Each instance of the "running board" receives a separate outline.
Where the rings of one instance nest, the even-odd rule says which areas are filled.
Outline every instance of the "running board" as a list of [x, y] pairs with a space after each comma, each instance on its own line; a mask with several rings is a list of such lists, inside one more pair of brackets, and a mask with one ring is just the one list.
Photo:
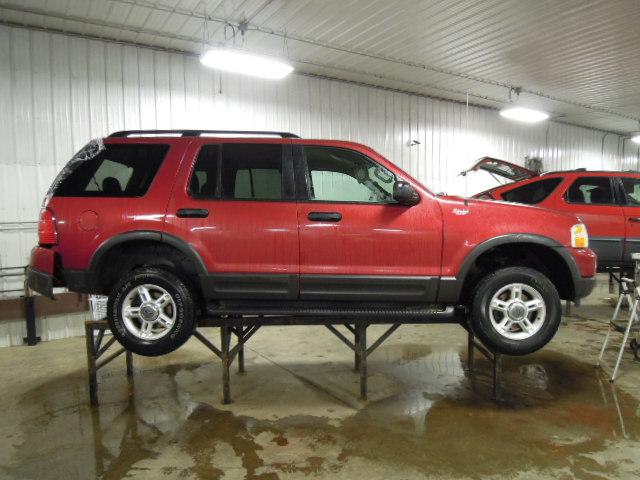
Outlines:
[[248, 308], [223, 306], [209, 306], [206, 311], [206, 316], [216, 318], [232, 316], [285, 317], [296, 317], [289, 324], [300, 322], [300, 324], [313, 323], [348, 323], [349, 319], [353, 320], [366, 321], [370, 323], [459, 323], [465, 319], [465, 308], [450, 306], [443, 308], [430, 307], [412, 308], [350, 308], [346, 307], [318, 308], [273, 307], [252, 307]]

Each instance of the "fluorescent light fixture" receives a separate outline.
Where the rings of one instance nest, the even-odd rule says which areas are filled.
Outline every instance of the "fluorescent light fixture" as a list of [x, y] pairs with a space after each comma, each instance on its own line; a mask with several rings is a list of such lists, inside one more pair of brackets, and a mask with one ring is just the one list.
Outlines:
[[500, 115], [504, 117], [509, 119], [527, 123], [536, 123], [545, 120], [549, 118], [549, 114], [544, 112], [523, 107], [510, 107], [504, 109], [500, 111]]
[[206, 51], [200, 58], [201, 63], [210, 68], [268, 79], [281, 79], [293, 71], [293, 67], [286, 63], [277, 59], [261, 55], [252, 54], [242, 51], [230, 49], [217, 48]]
[[638, 133], [633, 133], [630, 139], [631, 141], [637, 144], [640, 144], [640, 132]]

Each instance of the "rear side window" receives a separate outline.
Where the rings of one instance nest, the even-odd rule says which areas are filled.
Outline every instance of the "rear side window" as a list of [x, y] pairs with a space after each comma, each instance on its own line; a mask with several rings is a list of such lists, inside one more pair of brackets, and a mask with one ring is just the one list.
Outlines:
[[547, 198], [557, 187], [562, 182], [562, 178], [549, 178], [542, 180], [536, 181], [513, 189], [503, 193], [502, 197], [505, 201], [529, 204], [536, 204], [541, 202]]
[[283, 173], [282, 144], [224, 144], [222, 148], [221, 183], [221, 196], [225, 199], [256, 200], [283, 200]]
[[580, 177], [574, 181], [567, 193], [567, 201], [571, 203], [580, 204], [589, 204], [599, 205], [615, 204], [610, 179], [607, 177]]
[[217, 145], [204, 145], [199, 154], [190, 179], [189, 188], [190, 195], [195, 198], [213, 198], [216, 194], [216, 189], [220, 147]]
[[140, 197], [145, 195], [169, 149], [169, 145], [159, 144], [112, 144], [105, 145], [105, 149], [96, 156], [85, 161], [79, 162], [69, 174], [62, 180], [55, 190], [54, 196], [71, 197]]

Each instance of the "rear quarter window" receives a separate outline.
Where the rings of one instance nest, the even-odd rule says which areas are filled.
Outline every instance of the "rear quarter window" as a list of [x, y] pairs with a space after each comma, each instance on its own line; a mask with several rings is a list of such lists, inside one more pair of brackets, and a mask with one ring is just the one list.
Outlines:
[[505, 201], [528, 204], [536, 204], [545, 200], [558, 186], [562, 182], [562, 178], [549, 178], [547, 179], [539, 180], [513, 189], [503, 193], [501, 196]]
[[75, 167], [60, 183], [54, 192], [54, 196], [69, 197], [140, 197], [145, 195], [167, 153], [169, 146], [164, 144], [110, 144], [94, 158], [78, 163]]

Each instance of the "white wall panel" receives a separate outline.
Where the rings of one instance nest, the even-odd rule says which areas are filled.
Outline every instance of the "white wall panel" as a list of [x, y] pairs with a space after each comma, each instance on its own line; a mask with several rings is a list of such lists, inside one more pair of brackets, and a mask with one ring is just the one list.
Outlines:
[[[546, 170], [585, 167], [591, 169], [637, 169], [640, 161], [638, 147], [612, 134], [550, 122], [530, 127], [503, 120], [495, 111], [450, 102], [294, 74], [280, 83], [219, 74], [202, 68], [196, 57], [19, 28], [0, 26], [0, 267], [26, 264], [29, 249], [35, 239], [34, 224], [20, 225], [37, 219], [39, 205], [54, 176], [72, 154], [92, 137], [105, 135], [114, 130], [144, 128], [272, 129], [290, 131], [309, 138], [323, 137], [358, 141], [371, 146], [437, 192], [471, 194], [493, 185], [492, 180], [479, 174], [461, 178], [456, 175], [484, 154], [522, 163], [525, 155], [543, 157]], [[408, 147], [409, 140], [418, 140], [420, 144]]]

